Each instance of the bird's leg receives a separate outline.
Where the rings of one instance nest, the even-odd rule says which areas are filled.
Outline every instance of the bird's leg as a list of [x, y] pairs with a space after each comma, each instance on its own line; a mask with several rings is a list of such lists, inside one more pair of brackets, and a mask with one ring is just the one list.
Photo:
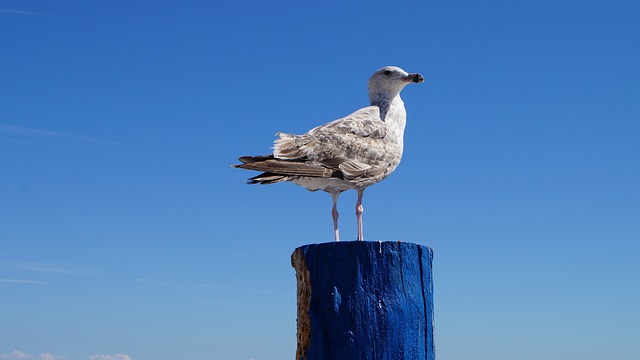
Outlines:
[[363, 210], [362, 199], [364, 191], [364, 189], [361, 189], [357, 191], [356, 213], [358, 228], [358, 238], [359, 242], [364, 240], [363, 233], [363, 229], [362, 218]]
[[338, 198], [340, 194], [339, 192], [335, 193], [331, 193], [332, 198], [333, 202], [332, 212], [332, 216], [334, 227], [334, 234], [335, 240], [336, 242], [340, 241], [339, 239], [338, 220], [339, 214], [337, 208], [337, 204]]

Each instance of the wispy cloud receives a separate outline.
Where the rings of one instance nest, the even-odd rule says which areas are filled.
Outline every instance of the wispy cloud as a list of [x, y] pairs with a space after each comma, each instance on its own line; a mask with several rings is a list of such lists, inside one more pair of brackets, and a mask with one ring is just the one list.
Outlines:
[[121, 147], [125, 145], [115, 141], [106, 140], [89, 136], [66, 132], [53, 131], [49, 130], [4, 124], [0, 124], [0, 133], [7, 134], [14, 137], [8, 139], [4, 138], [3, 139], [16, 142], [33, 143], [37, 140], [62, 141], [80, 143], [92, 143], [94, 144]]
[[123, 354], [107, 355], [99, 354], [95, 354], [97, 355], [92, 355], [87, 358], [87, 360], [132, 360], [132, 359], [129, 355]]
[[0, 9], [0, 14], [13, 14], [20, 15], [41, 16], [45, 16], [50, 17], [48, 16], [53, 16], [55, 15], [44, 13], [38, 12], [28, 11], [13, 9]]
[[20, 279], [0, 279], [0, 283], [11, 283], [22, 284], [39, 285], [43, 285], [46, 283], [39, 281], [28, 280]]
[[[7, 354], [0, 354], [0, 360], [65, 360], [69, 359], [66, 356], [54, 355], [50, 353], [30, 354], [15, 350], [11, 353]], [[126, 354], [117, 353], [112, 355], [98, 354], [88, 356], [85, 360], [133, 360], [131, 356]]]
[[171, 283], [167, 282], [152, 280], [144, 278], [136, 278], [136, 280], [137, 282], [150, 284], [166, 286], [180, 286], [180, 284]]
[[30, 354], [25, 353], [20, 351], [14, 351], [9, 354], [0, 354], [0, 359], [5, 360], [15, 360], [13, 359], [20, 360], [64, 360], [68, 358], [65, 356], [60, 356], [54, 355], [50, 353]]
[[65, 264], [53, 264], [37, 262], [0, 262], [0, 268], [2, 268], [20, 271], [31, 272], [55, 274], [69, 275], [84, 276], [97, 276], [91, 273], [79, 271], [74, 269], [70, 266]]

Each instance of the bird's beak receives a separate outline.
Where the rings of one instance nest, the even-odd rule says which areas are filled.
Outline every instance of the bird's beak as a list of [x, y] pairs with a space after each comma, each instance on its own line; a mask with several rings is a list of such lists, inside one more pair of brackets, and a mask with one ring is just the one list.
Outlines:
[[424, 77], [420, 74], [416, 73], [412, 74], [408, 74], [405, 78], [404, 76], [404, 81], [409, 82], [419, 83], [424, 81]]

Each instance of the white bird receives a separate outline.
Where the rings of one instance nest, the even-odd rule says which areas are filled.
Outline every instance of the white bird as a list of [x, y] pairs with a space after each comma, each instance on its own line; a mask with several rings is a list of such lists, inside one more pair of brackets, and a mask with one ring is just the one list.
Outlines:
[[357, 190], [356, 214], [358, 229], [358, 240], [364, 241], [362, 219], [363, 210], [362, 201], [364, 191], [367, 187], [384, 179], [394, 171], [400, 162], [403, 150], [403, 137], [406, 121], [406, 111], [399, 92], [408, 84], [424, 82], [424, 77], [418, 73], [410, 74], [398, 67], [388, 66], [375, 71], [368, 81], [370, 106], [360, 109], [345, 117], [314, 128], [302, 135], [278, 133], [279, 139], [275, 140], [273, 154], [264, 156], [244, 156], [239, 158], [242, 163], [233, 167], [264, 172], [247, 180], [249, 184], [270, 184], [288, 180], [311, 191], [323, 190], [331, 194], [333, 202], [332, 213], [335, 240], [339, 241], [337, 202], [340, 194], [347, 190]]

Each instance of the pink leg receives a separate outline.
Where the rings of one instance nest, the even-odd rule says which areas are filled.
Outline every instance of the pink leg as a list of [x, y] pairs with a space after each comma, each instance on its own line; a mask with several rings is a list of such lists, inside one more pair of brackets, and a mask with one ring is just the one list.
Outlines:
[[364, 191], [364, 189], [361, 189], [357, 191], [358, 195], [356, 205], [356, 213], [358, 228], [358, 238], [359, 242], [364, 240], [363, 233], [363, 229], [362, 218], [363, 210], [362, 199]]
[[333, 199], [332, 216], [334, 227], [334, 234], [335, 240], [336, 242], [340, 241], [339, 239], [338, 220], [339, 214], [337, 210], [337, 201], [340, 194], [339, 192], [337, 193], [331, 193], [332, 199]]

